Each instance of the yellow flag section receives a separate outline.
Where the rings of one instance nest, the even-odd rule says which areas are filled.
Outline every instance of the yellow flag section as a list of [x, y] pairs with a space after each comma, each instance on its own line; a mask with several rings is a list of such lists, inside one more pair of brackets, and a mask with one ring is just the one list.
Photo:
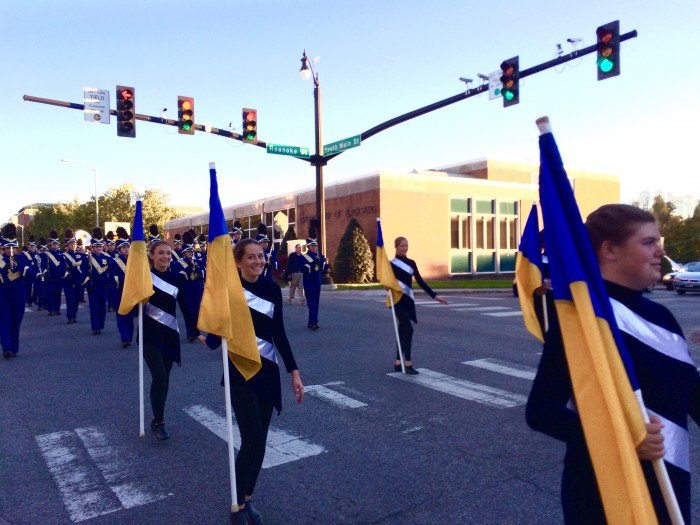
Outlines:
[[248, 305], [245, 298], [239, 276], [235, 266], [229, 236], [227, 234], [216, 237], [208, 248], [207, 263], [207, 275], [198, 322], [198, 328], [206, 332], [218, 335], [227, 339], [229, 358], [247, 381], [261, 369], [261, 361], [254, 329]]
[[[380, 219], [377, 218], [378, 235], [376, 257], [376, 268], [377, 278], [380, 284], [387, 290], [391, 291], [394, 305], [400, 300], [403, 295], [402, 289], [394, 273], [385, 251]], [[387, 307], [390, 307], [390, 301], [387, 295]]]
[[540, 270], [536, 265], [532, 264], [529, 260], [522, 252], [518, 252], [516, 256], [516, 284], [518, 291], [518, 296], [523, 316], [524, 323], [527, 330], [540, 341], [544, 342], [541, 326], [537, 317], [534, 305], [534, 291], [542, 285], [542, 275]]
[[646, 437], [646, 429], [634, 394], [607, 321], [596, 316], [591, 303], [587, 283], [577, 282], [569, 285], [573, 301], [556, 300], [555, 304], [559, 318], [577, 407], [593, 464], [598, 466], [595, 472], [608, 523], [614, 524], [657, 524], [656, 516], [635, 447]]
[[120, 304], [118, 310], [119, 314], [126, 315], [138, 304], [147, 300], [154, 293], [152, 280], [144, 236], [141, 201], [137, 201], [134, 221], [133, 236], [125, 271], [124, 285]]

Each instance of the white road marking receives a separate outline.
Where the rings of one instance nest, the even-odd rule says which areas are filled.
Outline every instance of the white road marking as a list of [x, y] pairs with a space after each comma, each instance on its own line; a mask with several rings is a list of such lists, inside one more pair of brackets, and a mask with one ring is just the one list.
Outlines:
[[489, 306], [491, 307], [486, 307], [464, 308], [453, 308], [454, 311], [467, 312], [481, 312], [501, 310], [512, 310], [508, 307], [498, 306]]
[[142, 482], [133, 482], [128, 479], [137, 477], [123, 453], [110, 444], [104, 432], [94, 426], [67, 431], [62, 431], [36, 436], [36, 440], [48, 467], [63, 497], [65, 506], [73, 522], [79, 522], [98, 516], [138, 506], [165, 498], [167, 495], [157, 494]]
[[484, 315], [496, 317], [505, 317], [522, 316], [522, 312], [520, 311], [512, 311], [508, 312], [504, 312], [486, 313], [482, 314]]
[[[453, 307], [463, 307], [478, 306], [478, 303], [449, 303], [448, 307], [452, 308]], [[419, 303], [423, 306], [434, 308], [437, 307], [445, 307], [446, 305], [433, 301], [429, 303]]]
[[509, 408], [525, 404], [528, 399], [524, 396], [499, 389], [460, 379], [419, 367], [420, 375], [409, 375], [398, 372], [389, 373], [388, 375], [406, 381], [419, 384], [431, 389], [465, 399], [488, 405], [497, 408]]
[[119, 500], [123, 508], [128, 509], [163, 499], [169, 496], [162, 494], [158, 494], [144, 481], [129, 481], [138, 477], [137, 473], [133, 472], [129, 464], [124, 458], [125, 454], [112, 445], [103, 431], [95, 427], [75, 428], [75, 432], [83, 443], [88, 453], [97, 466], [112, 490]]
[[[324, 385], [309, 385], [304, 388], [304, 392], [313, 396], [328, 402], [334, 406], [343, 409], [352, 409], [367, 406], [367, 404], [335, 391]], [[337, 382], [333, 384], [338, 384]]]
[[[325, 447], [312, 443], [271, 426], [268, 433], [266, 452], [262, 468], [269, 468], [293, 461], [320, 454], [325, 452]], [[202, 405], [193, 405], [182, 410], [223, 440], [227, 442], [228, 436], [226, 425], [226, 418]], [[240, 449], [241, 439], [237, 426], [233, 425], [233, 444], [235, 449]]]
[[534, 368], [489, 358], [481, 359], [463, 362], [463, 364], [480, 368], [492, 371], [515, 377], [534, 380], [536, 373], [536, 369]]

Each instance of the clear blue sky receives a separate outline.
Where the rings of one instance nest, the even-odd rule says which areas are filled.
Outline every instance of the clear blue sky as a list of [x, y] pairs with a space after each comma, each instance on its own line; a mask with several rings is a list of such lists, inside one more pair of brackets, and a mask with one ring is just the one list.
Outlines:
[[194, 96], [196, 122], [226, 129], [230, 121], [239, 132], [241, 107], [258, 109], [260, 140], [314, 148], [313, 84], [298, 75], [302, 50], [316, 58], [323, 95], [323, 143], [354, 136], [386, 120], [464, 91], [459, 78], [495, 71], [503, 59], [519, 54], [522, 70], [553, 58], [559, 42], [566, 54], [573, 49], [566, 38], [582, 38], [579, 48], [594, 44], [596, 26], [619, 18], [622, 34], [636, 28], [640, 36], [622, 44], [620, 77], [597, 83], [593, 55], [522, 80], [519, 105], [504, 109], [500, 100], [490, 101], [485, 93], [382, 132], [331, 161], [324, 171], [327, 183], [381, 170], [406, 171], [436, 167], [481, 157], [534, 162], [538, 160], [536, 117], [550, 115], [565, 163], [572, 168], [619, 175], [623, 199], [629, 201], [643, 191], [700, 194], [697, 162], [700, 71], [698, 66], [700, 2], [689, 0], [655, 2], [590, 0], [586, 2], [504, 0], [498, 3], [445, 0], [440, 2], [359, 0], [348, 2], [301, 0], [124, 1], [117, 3], [69, 0], [3, 1], [0, 28], [3, 34], [1, 98], [2, 192], [0, 221], [31, 202], [86, 201], [93, 195], [93, 174], [83, 166], [60, 163], [61, 158], [75, 159], [98, 168], [100, 192], [130, 181], [140, 190], [159, 188], [171, 196], [171, 204], [208, 206], [208, 162], [217, 161], [224, 206], [314, 185], [314, 168], [298, 159], [267, 154], [262, 148], [198, 132], [194, 136], [178, 135], [175, 128], [138, 121], [136, 139], [117, 138], [114, 117], [110, 126], [83, 122], [83, 112], [23, 101], [23, 94], [81, 103], [84, 86], [111, 90], [113, 108], [115, 84], [135, 86], [137, 113], [159, 116], [163, 107], [175, 118], [177, 95]]

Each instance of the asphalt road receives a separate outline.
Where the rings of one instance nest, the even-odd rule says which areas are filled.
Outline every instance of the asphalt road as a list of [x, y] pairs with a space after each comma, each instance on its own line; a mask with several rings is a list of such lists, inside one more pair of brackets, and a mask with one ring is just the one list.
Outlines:
[[[285, 305], [285, 323], [307, 392], [303, 405], [294, 404], [289, 377], [283, 373], [283, 412], [273, 417], [267, 457], [254, 497], [268, 524], [560, 524], [559, 481], [564, 446], [528, 429], [524, 421], [524, 405], [539, 358], [540, 344], [525, 332], [516, 299], [506, 292], [449, 293], [450, 306], [442, 306], [418, 295], [418, 319], [414, 339], [414, 364], [422, 374], [413, 378], [393, 373], [394, 342], [391, 316], [378, 292], [331, 292], [321, 297], [320, 331], [306, 329], [306, 308]], [[80, 309], [77, 325], [65, 325], [65, 317], [49, 317], [43, 312], [26, 312], [18, 358], [0, 362], [0, 524], [23, 525], [104, 524], [228, 524], [230, 495], [220, 352], [183, 342], [183, 366], [173, 370], [165, 417], [173, 439], [159, 444], [150, 434], [139, 438], [137, 351], [121, 348], [113, 316], [102, 336], [91, 335], [87, 308]], [[661, 289], [651, 296], [670, 307], [686, 331], [700, 328], [700, 295], [679, 296]], [[700, 463], [700, 433], [691, 423], [691, 465]], [[700, 480], [694, 475], [694, 521], [700, 522]], [[692, 355], [700, 364], [700, 348], [691, 344]], [[150, 422], [150, 406], [146, 390], [146, 420]]]

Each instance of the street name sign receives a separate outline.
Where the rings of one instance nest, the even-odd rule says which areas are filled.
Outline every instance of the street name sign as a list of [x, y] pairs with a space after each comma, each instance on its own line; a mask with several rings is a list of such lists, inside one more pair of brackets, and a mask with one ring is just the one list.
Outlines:
[[324, 145], [323, 150], [323, 155], [326, 156], [338, 153], [349, 149], [361, 146], [361, 135], [356, 135], [339, 141]]
[[95, 88], [84, 88], [84, 121], [101, 123], [106, 124], [110, 124], [110, 104], [109, 91]]
[[274, 154], [290, 156], [302, 158], [310, 158], [309, 149], [310, 148], [270, 143], [267, 143], [267, 154]]

